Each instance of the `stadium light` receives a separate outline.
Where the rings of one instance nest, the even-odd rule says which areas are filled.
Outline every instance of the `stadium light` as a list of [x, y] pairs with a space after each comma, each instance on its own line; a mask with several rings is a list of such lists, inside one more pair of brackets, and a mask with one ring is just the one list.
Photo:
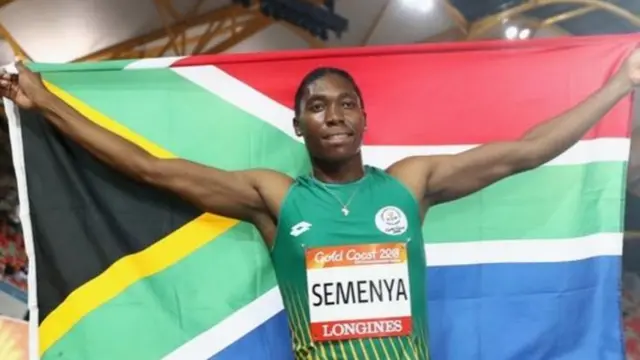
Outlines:
[[434, 0], [402, 0], [403, 5], [407, 7], [418, 11], [425, 12], [431, 11], [434, 8], [435, 2]]

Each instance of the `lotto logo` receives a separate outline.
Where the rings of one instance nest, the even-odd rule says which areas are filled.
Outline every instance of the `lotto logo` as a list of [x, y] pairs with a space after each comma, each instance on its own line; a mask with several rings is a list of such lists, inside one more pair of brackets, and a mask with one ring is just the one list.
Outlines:
[[307, 222], [303, 221], [291, 227], [290, 235], [294, 237], [297, 237], [303, 233], [309, 230], [312, 226], [313, 225]]

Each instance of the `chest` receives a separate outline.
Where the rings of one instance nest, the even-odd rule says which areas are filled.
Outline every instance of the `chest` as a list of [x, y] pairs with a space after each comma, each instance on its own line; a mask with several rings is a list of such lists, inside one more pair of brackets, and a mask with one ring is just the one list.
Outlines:
[[349, 201], [342, 200], [339, 196], [345, 197], [345, 192], [333, 194], [320, 190], [303, 190], [292, 196], [280, 219], [282, 228], [280, 234], [297, 247], [308, 249], [321, 246], [348, 245], [375, 243], [410, 242], [415, 235], [420, 233], [420, 221], [416, 212], [416, 204], [412, 200], [402, 196], [381, 195], [375, 188], [362, 189], [359, 197], [355, 197]]
[[[347, 206], [348, 215], [341, 211], [346, 201], [339, 201], [325, 191], [313, 189], [304, 189], [290, 196], [281, 215], [279, 235], [273, 255], [277, 275], [286, 297], [290, 289], [299, 289], [301, 299], [307, 302], [312, 336], [314, 340], [341, 340], [363, 335], [357, 332], [365, 329], [370, 336], [400, 336], [410, 334], [412, 328], [411, 319], [413, 298], [425, 292], [415, 286], [423, 283], [422, 278], [425, 266], [421, 224], [417, 205], [409, 193], [400, 188], [371, 186], [362, 190]], [[342, 197], [349, 192], [341, 192]]]

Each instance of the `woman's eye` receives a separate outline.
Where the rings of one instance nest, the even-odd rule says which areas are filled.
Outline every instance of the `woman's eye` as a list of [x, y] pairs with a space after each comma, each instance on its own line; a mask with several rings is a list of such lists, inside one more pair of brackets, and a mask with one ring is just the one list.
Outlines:
[[343, 102], [343, 107], [349, 109], [354, 107], [355, 105], [356, 104], [352, 101], [345, 101], [347, 102]]

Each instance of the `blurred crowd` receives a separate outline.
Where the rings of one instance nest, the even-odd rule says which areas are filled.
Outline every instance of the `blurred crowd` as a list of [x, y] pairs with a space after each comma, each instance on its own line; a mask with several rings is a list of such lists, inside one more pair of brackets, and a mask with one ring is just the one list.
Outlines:
[[628, 174], [628, 187], [625, 214], [625, 229], [627, 234], [625, 238], [623, 262], [622, 291], [622, 304], [627, 354], [627, 360], [640, 360], [640, 126], [632, 136], [630, 164]]
[[7, 122], [4, 118], [4, 115], [0, 115], [0, 281], [4, 281], [21, 289], [26, 291], [27, 283], [26, 279], [27, 271], [27, 258], [23, 239], [19, 221], [17, 214], [18, 210], [18, 199], [17, 190], [12, 162]]

